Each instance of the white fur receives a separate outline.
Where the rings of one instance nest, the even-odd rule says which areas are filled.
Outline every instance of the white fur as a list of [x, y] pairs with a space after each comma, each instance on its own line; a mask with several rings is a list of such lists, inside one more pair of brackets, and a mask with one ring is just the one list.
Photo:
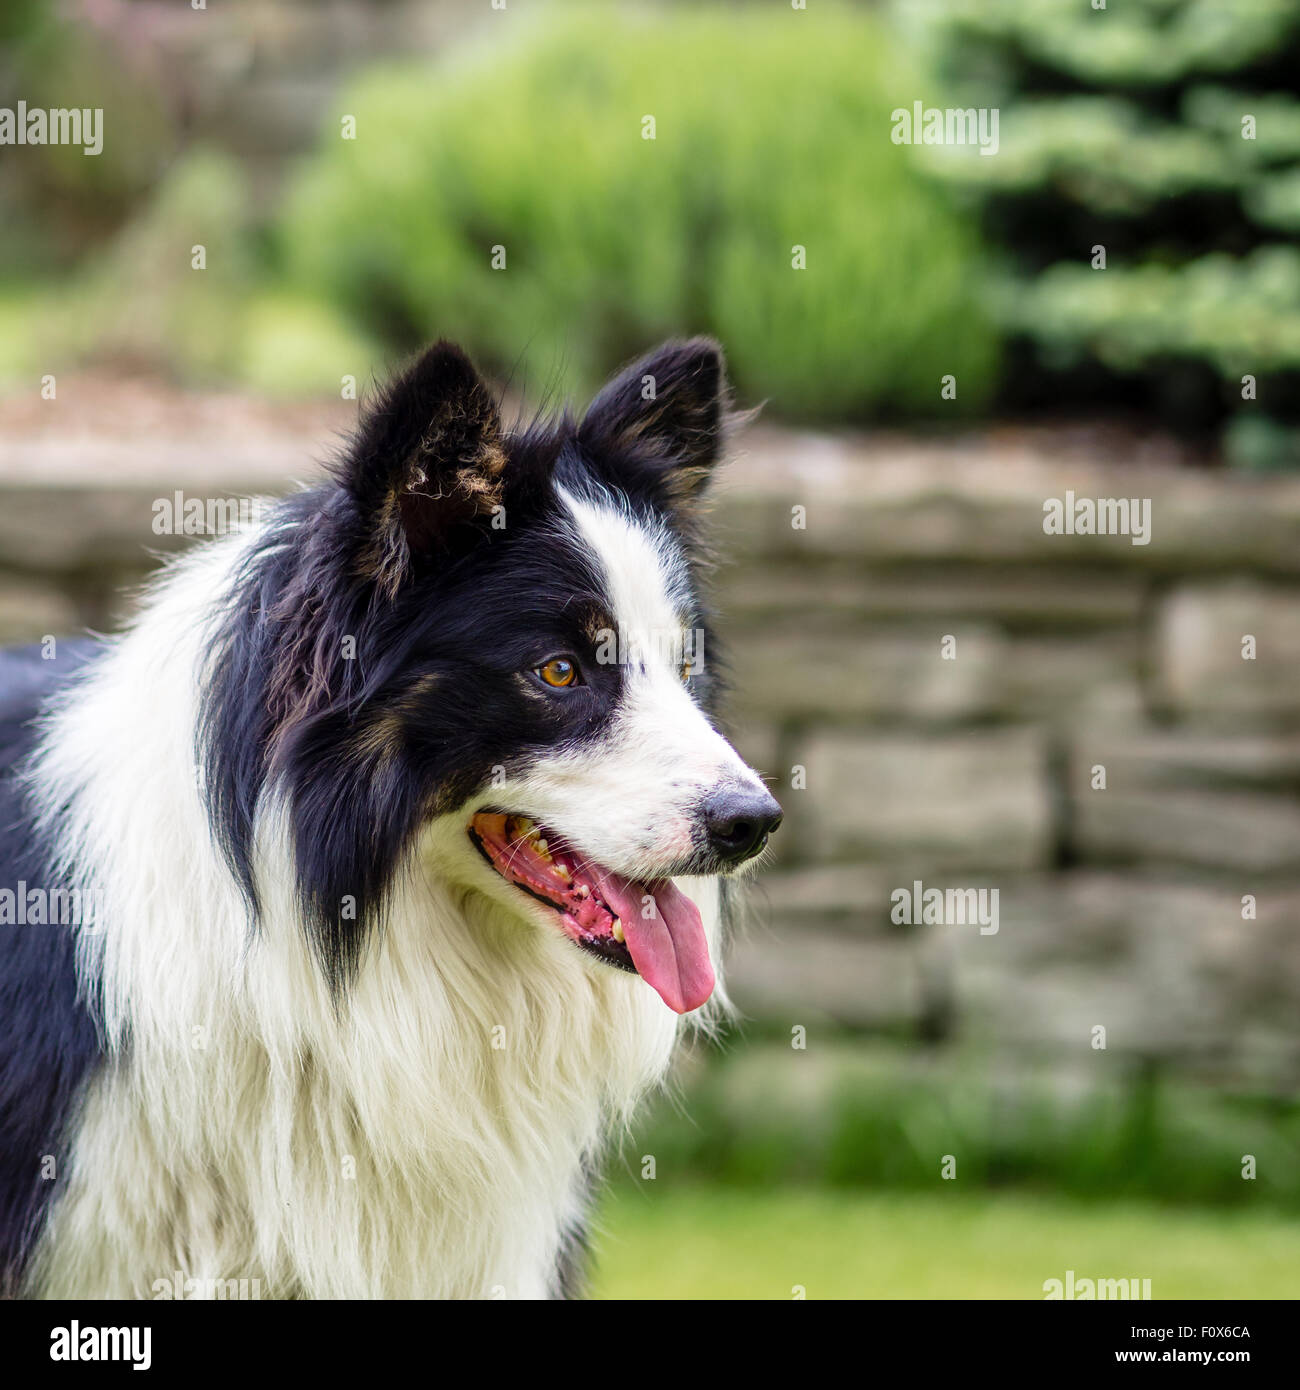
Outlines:
[[596, 752], [564, 753], [536, 762], [526, 778], [497, 794], [504, 805], [515, 792], [536, 818], [582, 848], [594, 859], [633, 878], [655, 878], [664, 864], [685, 859], [691, 851], [690, 816], [705, 793], [724, 787], [764, 790], [760, 779], [707, 720], [681, 681], [681, 635], [687, 619], [685, 561], [669, 532], [650, 530], [611, 500], [604, 506], [566, 495], [577, 538], [599, 561], [619, 631], [624, 687], [614, 726]]
[[[584, 1161], [666, 1070], [680, 1022], [642, 980], [588, 959], [468, 849], [464, 812], [430, 823], [396, 889], [385, 928], [373, 936], [353, 991], [336, 1011], [298, 920], [282, 813], [263, 806], [257, 841], [263, 921], [250, 935], [245, 906], [211, 836], [195, 772], [195, 725], [202, 671], [214, 628], [213, 607], [251, 535], [220, 540], [175, 564], [155, 587], [139, 618], [52, 716], [36, 764], [33, 788], [64, 843], [66, 880], [101, 894], [102, 918], [78, 942], [84, 982], [101, 981], [109, 1058], [89, 1087], [72, 1154], [32, 1269], [32, 1291], [48, 1296], [152, 1296], [157, 1280], [258, 1278], [263, 1297], [539, 1297], [549, 1293], [561, 1241], [581, 1211]], [[598, 760], [550, 760], [518, 788], [540, 815], [609, 866], [640, 873], [671, 854], [681, 827], [663, 807], [682, 805], [709, 780], [754, 777], [706, 722], [670, 669], [638, 671], [626, 710]], [[629, 632], [680, 619], [665, 545], [618, 513], [572, 501], [574, 523], [598, 552], [614, 586], [614, 610]], [[717, 963], [716, 885], [684, 882], [703, 910]]]

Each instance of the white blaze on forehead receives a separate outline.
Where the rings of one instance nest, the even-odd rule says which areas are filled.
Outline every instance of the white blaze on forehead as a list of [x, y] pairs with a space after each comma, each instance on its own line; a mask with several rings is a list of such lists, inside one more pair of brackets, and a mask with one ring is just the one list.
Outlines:
[[761, 787], [761, 782], [704, 714], [681, 679], [682, 625], [693, 606], [686, 561], [671, 531], [639, 520], [612, 495], [578, 496], [562, 490], [572, 539], [594, 563], [616, 630], [616, 647], [607, 658], [621, 662], [621, 688], [615, 714], [598, 739], [576, 750], [565, 745], [537, 759], [516, 784], [498, 795], [516, 795], [521, 806], [598, 862], [632, 879], [656, 879], [671, 865], [683, 862], [695, 849], [700, 808], [706, 796], [721, 787]]
[[637, 640], [648, 654], [672, 652], [670, 638], [682, 634], [683, 616], [689, 607], [690, 591], [685, 560], [666, 528], [651, 529], [610, 498], [606, 505], [560, 491], [583, 545], [593, 553], [603, 571], [610, 608], [622, 637]]

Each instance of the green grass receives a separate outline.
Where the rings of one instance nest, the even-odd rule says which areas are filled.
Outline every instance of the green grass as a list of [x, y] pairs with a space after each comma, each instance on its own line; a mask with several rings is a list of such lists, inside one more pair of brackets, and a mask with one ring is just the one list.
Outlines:
[[1081, 1204], [1041, 1197], [963, 1194], [954, 1183], [935, 1193], [856, 1194], [805, 1189], [775, 1189], [760, 1193], [698, 1187], [681, 1189], [619, 1176], [604, 1204], [597, 1239], [593, 1294], [599, 1298], [791, 1298], [801, 1284], [808, 1298], [981, 1298], [1042, 1299], [1044, 1280], [1064, 1277], [1071, 1268], [1078, 1278], [1150, 1278], [1153, 1298], [1300, 1298], [1300, 1222], [1271, 1213], [1164, 1208], [1146, 1204]]

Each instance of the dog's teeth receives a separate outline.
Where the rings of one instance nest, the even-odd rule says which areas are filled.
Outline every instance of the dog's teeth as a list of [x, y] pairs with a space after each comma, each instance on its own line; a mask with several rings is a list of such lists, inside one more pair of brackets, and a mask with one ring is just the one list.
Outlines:
[[615, 940], [621, 943], [625, 943], [625, 937], [620, 917], [615, 917], [613, 922], [612, 933]]
[[512, 816], [507, 819], [506, 832], [510, 840], [517, 842], [525, 842], [534, 846], [540, 841], [540, 832], [536, 823], [526, 816]]
[[568, 870], [562, 864], [554, 863], [554, 873], [565, 883], [571, 883], [571, 876]]
[[576, 895], [581, 899], [587, 898], [590, 894], [590, 889], [588, 885], [584, 883], [580, 883], [575, 890]]
[[535, 841], [535, 849], [541, 854], [546, 855], [548, 852], [548, 842], [543, 838], [538, 837]]

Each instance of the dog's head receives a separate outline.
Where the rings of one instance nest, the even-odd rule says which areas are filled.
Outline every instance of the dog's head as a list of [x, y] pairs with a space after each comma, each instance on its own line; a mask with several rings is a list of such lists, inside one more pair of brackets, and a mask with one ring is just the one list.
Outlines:
[[[367, 411], [332, 487], [294, 499], [253, 559], [209, 714], [209, 763], [218, 822], [238, 862], [241, 818], [255, 815], [237, 765], [282, 797], [292, 828], [302, 902], [326, 964], [344, 978], [356, 964], [365, 923], [379, 913], [397, 867], [431, 823], [442, 872], [514, 910], [528, 929], [561, 933], [599, 962], [640, 973], [678, 1013], [700, 1007], [714, 986], [701, 914], [671, 879], [733, 872], [757, 856], [782, 817], [777, 803], [716, 728], [717, 655], [698, 591], [698, 508], [723, 447], [728, 393], [718, 346], [702, 339], [667, 344], [608, 383], [582, 418], [507, 431], [492, 395], [460, 349], [441, 342], [395, 380]], [[230, 683], [250, 683], [240, 646], [263, 653], [252, 681], [264, 691], [253, 727], [232, 728]]]

